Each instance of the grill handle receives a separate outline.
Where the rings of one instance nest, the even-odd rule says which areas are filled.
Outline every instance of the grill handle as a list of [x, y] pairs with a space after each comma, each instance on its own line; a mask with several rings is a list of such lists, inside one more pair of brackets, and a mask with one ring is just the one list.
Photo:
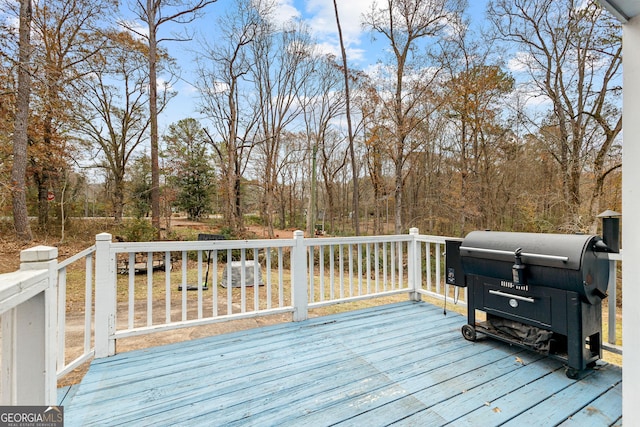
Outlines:
[[[492, 249], [461, 246], [459, 251], [464, 251], [490, 254], [510, 256], [514, 255], [514, 251], [508, 251]], [[565, 256], [550, 255], [542, 254], [528, 253], [522, 252], [519, 256], [530, 258], [534, 258], [546, 260], [551, 260], [565, 262], [565, 263], [569, 261], [569, 257]]]
[[495, 295], [503, 297], [508, 298], [514, 299], [531, 303], [533, 303], [536, 301], [532, 298], [518, 295], [511, 294], [496, 290], [489, 290], [489, 293]]

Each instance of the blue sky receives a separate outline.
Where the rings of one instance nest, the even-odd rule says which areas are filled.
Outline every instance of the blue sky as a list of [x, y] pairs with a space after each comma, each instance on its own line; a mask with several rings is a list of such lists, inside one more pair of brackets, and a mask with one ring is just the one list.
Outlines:
[[[323, 51], [339, 55], [339, 44], [332, 0], [279, 0], [277, 16], [284, 21], [293, 17], [304, 19], [310, 27], [319, 46]], [[385, 48], [380, 43], [372, 44], [370, 35], [362, 30], [361, 23], [361, 15], [370, 8], [374, 0], [339, 0], [338, 5], [342, 29], [346, 44], [350, 66], [365, 70], [376, 62], [379, 50]], [[160, 121], [161, 132], [171, 123], [186, 117], [199, 117], [197, 110], [197, 95], [192, 84], [195, 77], [190, 66], [194, 61], [198, 45], [195, 41], [187, 43], [168, 43], [164, 45], [171, 55], [177, 58], [182, 70], [182, 79], [172, 86], [178, 93], [165, 110]], [[204, 17], [190, 25], [189, 30], [201, 34], [210, 31], [210, 27], [217, 24], [217, 19], [221, 12], [230, 7], [234, 0], [219, 0], [208, 8]], [[474, 23], [483, 21], [487, 0], [469, 0], [468, 14]]]

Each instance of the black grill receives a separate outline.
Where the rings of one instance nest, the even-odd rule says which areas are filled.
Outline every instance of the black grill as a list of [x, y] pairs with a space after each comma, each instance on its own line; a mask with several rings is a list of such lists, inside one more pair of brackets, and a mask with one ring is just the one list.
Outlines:
[[[469, 233], [463, 240], [448, 241], [446, 248], [447, 284], [467, 287], [468, 323], [461, 331], [466, 339], [475, 341], [478, 333], [540, 352], [566, 362], [568, 376], [574, 378], [601, 358], [601, 328], [602, 320], [601, 300], [606, 297], [609, 273], [608, 247], [600, 237], [593, 235], [571, 235], [477, 231]], [[484, 312], [486, 320], [476, 321], [477, 311]]]

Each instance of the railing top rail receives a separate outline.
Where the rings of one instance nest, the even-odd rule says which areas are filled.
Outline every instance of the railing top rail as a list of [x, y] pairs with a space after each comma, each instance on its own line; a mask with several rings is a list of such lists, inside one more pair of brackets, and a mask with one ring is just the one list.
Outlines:
[[622, 261], [623, 259], [623, 252], [621, 248], [620, 251], [617, 253], [607, 253], [608, 259], [612, 261]]
[[436, 243], [440, 243], [444, 244], [447, 240], [458, 239], [460, 238], [457, 238], [444, 236], [426, 235], [420, 234], [416, 236], [417, 240], [423, 242]]
[[173, 241], [169, 242], [165, 241], [143, 242], [117, 242], [110, 245], [113, 252], [118, 253], [141, 252], [154, 252], [202, 250], [215, 250], [238, 249], [269, 248], [290, 247], [294, 245], [294, 239], [262, 239], [258, 240], [220, 240], [198, 241]]
[[405, 234], [400, 235], [365, 236], [340, 237], [320, 238], [306, 238], [304, 241], [305, 246], [309, 247], [312, 246], [322, 246], [335, 245], [376, 243], [389, 242], [398, 242], [409, 241], [413, 239], [412, 235]]
[[84, 258], [89, 255], [93, 253], [95, 253], [96, 249], [95, 245], [92, 246], [66, 259], [58, 264], [58, 268], [59, 270], [65, 268], [71, 264], [72, 264], [77, 261]]
[[49, 270], [33, 270], [29, 271], [18, 271], [4, 274], [0, 274], [0, 314], [14, 307], [44, 290], [49, 286], [48, 278]]

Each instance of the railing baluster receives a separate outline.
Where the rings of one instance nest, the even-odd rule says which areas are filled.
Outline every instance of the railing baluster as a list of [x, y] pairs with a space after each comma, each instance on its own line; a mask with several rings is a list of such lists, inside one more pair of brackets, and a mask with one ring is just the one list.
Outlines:
[[616, 345], [617, 341], [617, 318], [616, 314], [617, 296], [617, 261], [610, 259], [609, 264], [609, 279], [607, 291], [608, 295], [608, 337], [607, 342], [610, 344]]
[[58, 320], [58, 358], [56, 366], [56, 369], [59, 370], [63, 368], [65, 364], [66, 330], [66, 303], [67, 299], [66, 295], [67, 285], [67, 268], [63, 268], [58, 270]]
[[341, 299], [345, 297], [344, 280], [344, 248], [342, 244], [339, 245], [339, 279], [340, 293], [340, 297]]
[[436, 291], [437, 293], [441, 293], [441, 244], [435, 244], [435, 263], [436, 261], [435, 270], [435, 275]]
[[333, 300], [335, 299], [334, 281], [334, 274], [335, 270], [334, 265], [335, 260], [334, 259], [334, 245], [330, 245], [329, 249], [330, 249], [329, 263], [330, 269], [329, 276], [330, 274], [330, 299]]
[[266, 281], [266, 300], [267, 298], [266, 304], [267, 304], [266, 308], [271, 310], [272, 306], [272, 290], [271, 285], [272, 287], [271, 268], [271, 248], [267, 248], [265, 251], [265, 259]]
[[309, 246], [309, 265], [308, 269], [309, 285], [309, 301], [313, 303], [315, 300], [315, 271], [314, 250], [314, 246]]
[[358, 274], [358, 295], [362, 295], [362, 277], [363, 273], [362, 262], [362, 244], [357, 244], [357, 252], [358, 260], [357, 258]]
[[368, 242], [366, 245], [365, 243], [366, 265], [366, 282], [367, 294], [371, 294], [371, 261], [370, 248], [371, 246]]
[[383, 256], [382, 254], [383, 259], [382, 264], [383, 262], [383, 290], [386, 291], [388, 286], [388, 279], [387, 258], [387, 243], [383, 241], [382, 248]]
[[182, 279], [181, 296], [181, 300], [182, 306], [181, 304], [182, 312], [181, 317], [182, 321], [186, 321], [188, 317], [187, 312], [187, 268], [188, 262], [187, 251], [183, 249], [182, 254]]
[[150, 326], [153, 324], [153, 267], [154, 269], [153, 261], [153, 252], [148, 252], [147, 255], [147, 325]]
[[212, 316], [217, 318], [218, 314], [218, 274], [217, 270], [218, 262], [218, 253], [217, 249], [212, 250], [214, 251], [209, 251], [208, 256], [207, 263], [208, 261], [207, 271], [209, 271], [209, 267], [212, 266], [211, 277], [207, 277], [207, 281], [211, 279], [212, 299]]
[[390, 253], [391, 257], [390, 261], [391, 273], [391, 289], [394, 290], [396, 289], [396, 261], [395, 263], [396, 255], [396, 244], [392, 242], [390, 244]]
[[241, 250], [241, 258], [240, 263], [241, 267], [240, 271], [241, 291], [241, 313], [246, 313], [246, 251], [243, 247]]
[[254, 247], [253, 253], [253, 257], [254, 285], [253, 283], [254, 289], [254, 311], [259, 311], [259, 295], [261, 278], [260, 277], [259, 264], [258, 249]]
[[375, 292], [378, 293], [379, 291], [379, 247], [378, 242], [374, 243], [374, 261], [375, 283]]
[[203, 319], [203, 273], [202, 269], [203, 255], [203, 250], [198, 250], [197, 253], [197, 280], [196, 284], [197, 288], [197, 313], [198, 319]]
[[403, 263], [404, 259], [403, 254], [403, 243], [401, 242], [397, 242], [398, 256], [398, 282], [399, 288], [403, 288], [404, 268]]
[[84, 347], [84, 353], [87, 354], [91, 351], [91, 337], [92, 339], [91, 327], [93, 315], [92, 310], [93, 303], [92, 299], [93, 291], [93, 254], [91, 253], [85, 257], [85, 312]]
[[320, 294], [319, 299], [320, 301], [324, 301], [325, 297], [324, 278], [325, 280], [324, 267], [324, 246], [322, 245], [320, 246], [319, 247], [319, 262], [318, 260], [319, 268], [319, 278], [320, 284], [319, 282]]
[[227, 274], [227, 314], [229, 315], [233, 313], [233, 309], [232, 304], [233, 300], [232, 295], [232, 270], [231, 266], [232, 260], [232, 250], [228, 248], [227, 253], [227, 264], [226, 268]]
[[278, 250], [278, 271], [279, 269], [278, 278], [278, 295], [279, 307], [284, 307], [284, 270], [283, 263], [284, 253], [283, 248], [279, 247]]
[[353, 245], [349, 243], [348, 248], [348, 261], [349, 281], [350, 297], [354, 296], [353, 270]]
[[426, 266], [427, 286], [427, 291], [432, 291], [432, 286], [431, 255], [431, 243], [428, 242], [424, 245], [426, 245], [425, 252]]
[[167, 323], [171, 323], [171, 279], [170, 275], [171, 269], [171, 253], [167, 251], [164, 258], [165, 276], [165, 320]]
[[128, 307], [128, 319], [129, 329], [132, 329], [134, 327], [134, 323], [135, 315], [134, 317], [135, 307], [135, 256], [136, 254], [132, 252], [128, 254], [128, 290], [129, 294]]

